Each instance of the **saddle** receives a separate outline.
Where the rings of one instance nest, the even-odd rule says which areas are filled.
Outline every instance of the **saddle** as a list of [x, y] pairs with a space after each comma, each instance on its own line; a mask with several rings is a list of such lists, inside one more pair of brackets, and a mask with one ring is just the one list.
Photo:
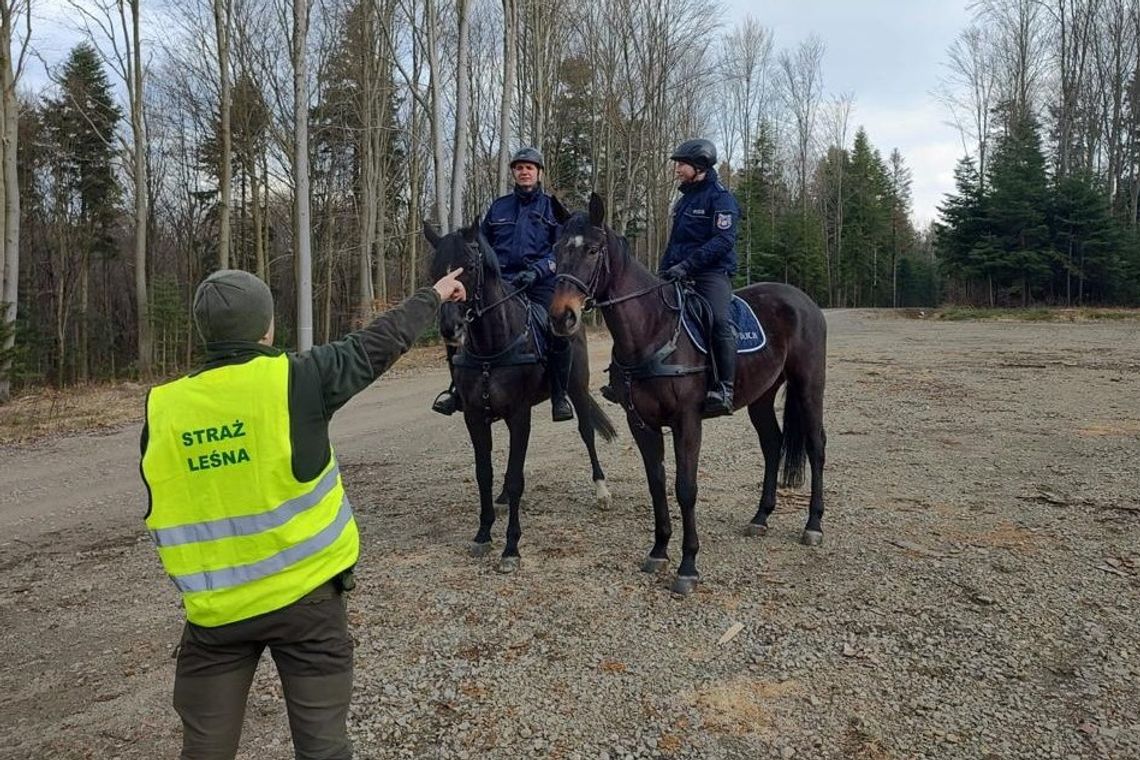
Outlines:
[[[712, 332], [712, 310], [706, 299], [690, 287], [678, 287], [678, 297], [681, 304], [682, 323], [688, 335], [697, 349], [707, 356]], [[730, 319], [733, 324], [737, 339], [737, 353], [742, 354], [755, 352], [765, 347], [767, 340], [765, 332], [750, 305], [738, 296], [732, 295], [730, 311]]]
[[[691, 288], [675, 284], [679, 314], [677, 326], [671, 338], [647, 359], [634, 366], [622, 366], [614, 358], [607, 370], [610, 374], [610, 387], [615, 389], [633, 380], [660, 377], [672, 377], [705, 373], [711, 367], [708, 359], [699, 365], [682, 365], [669, 362], [676, 350], [681, 330], [685, 330], [699, 352], [707, 357], [712, 324], [712, 311], [707, 301]], [[751, 353], [762, 349], [766, 344], [766, 334], [750, 306], [734, 294], [732, 302], [732, 320], [737, 334], [737, 353]]]
[[458, 350], [452, 360], [453, 366], [476, 368], [482, 368], [545, 363], [549, 341], [546, 331], [548, 320], [547, 310], [540, 304], [528, 301], [528, 311], [527, 326], [506, 349], [493, 355], [480, 355], [471, 353], [465, 346]]

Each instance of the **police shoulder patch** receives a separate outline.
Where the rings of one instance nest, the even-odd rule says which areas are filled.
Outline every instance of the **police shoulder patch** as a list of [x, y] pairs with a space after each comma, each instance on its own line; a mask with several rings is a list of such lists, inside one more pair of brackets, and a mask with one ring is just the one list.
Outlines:
[[717, 229], [726, 230], [732, 227], [732, 214], [728, 212], [717, 212], [715, 219]]

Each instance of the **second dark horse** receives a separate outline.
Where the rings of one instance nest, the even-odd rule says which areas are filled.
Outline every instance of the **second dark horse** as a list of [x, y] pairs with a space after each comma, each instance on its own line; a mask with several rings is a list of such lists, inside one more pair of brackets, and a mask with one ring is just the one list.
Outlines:
[[[431, 268], [436, 278], [460, 266], [465, 270], [460, 278], [469, 292], [466, 304], [443, 304], [440, 320], [441, 336], [452, 345], [462, 345], [453, 364], [454, 381], [474, 451], [480, 502], [479, 528], [469, 550], [473, 556], [483, 556], [491, 549], [491, 531], [496, 514], [492, 498], [493, 470], [491, 459], [493, 421], [503, 419], [511, 435], [504, 489], [509, 511], [505, 546], [498, 565], [500, 572], [511, 572], [518, 568], [521, 531], [519, 507], [524, 488], [524, 464], [530, 435], [532, 407], [550, 397], [545, 367], [534, 353], [528, 302], [523, 294], [512, 292], [502, 279], [497, 257], [476, 223], [441, 237], [426, 223], [423, 232], [436, 251]], [[588, 388], [589, 370], [585, 336], [581, 333], [572, 340], [572, 366], [568, 394], [577, 414], [579, 432], [588, 452], [598, 506], [606, 508], [611, 499], [596, 452], [595, 431], [608, 441], [617, 436], [611, 421], [590, 395]]]
[[[563, 335], [574, 335], [581, 327], [583, 310], [597, 303], [614, 341], [610, 383], [622, 395], [630, 429], [643, 458], [655, 516], [655, 541], [642, 568], [650, 573], [665, 567], [672, 528], [666, 496], [662, 427], [672, 429], [676, 462], [676, 495], [681, 509], [683, 528], [682, 559], [672, 591], [683, 595], [692, 592], [698, 579], [696, 557], [699, 547], [696, 525], [697, 474], [702, 434], [701, 404], [705, 394], [705, 360], [679, 325], [678, 308], [670, 303], [673, 286], [654, 276], [629, 253], [625, 240], [605, 225], [605, 208], [600, 196], [591, 196], [588, 214], [577, 213], [564, 224], [557, 247], [558, 279], [550, 316], [553, 329]], [[759, 283], [739, 291], [768, 333], [769, 341], [762, 350], [741, 355], [736, 380], [735, 407], [745, 406], [759, 437], [765, 463], [762, 493], [756, 514], [745, 530], [751, 535], [763, 534], [776, 501], [777, 471], [783, 454], [785, 485], [802, 483], [805, 454], [811, 465], [811, 494], [808, 520], [801, 540], [806, 545], [822, 543], [824, 446], [823, 408], [826, 364], [826, 324], [821, 310], [804, 292], [783, 283]], [[783, 430], [777, 422], [774, 403], [779, 388], [787, 384]]]

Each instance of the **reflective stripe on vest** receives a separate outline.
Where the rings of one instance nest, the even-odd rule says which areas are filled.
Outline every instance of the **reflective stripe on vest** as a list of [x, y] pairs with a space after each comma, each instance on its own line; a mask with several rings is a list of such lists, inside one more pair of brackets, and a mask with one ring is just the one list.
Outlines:
[[276, 508], [267, 512], [152, 530], [150, 534], [158, 547], [168, 547], [191, 543], [260, 533], [282, 525], [297, 515], [319, 503], [338, 484], [339, 467], [335, 465], [325, 473], [312, 491], [286, 501]]
[[289, 395], [290, 373], [288, 356], [259, 356], [247, 362], [215, 368], [153, 388], [147, 402], [148, 439], [141, 466], [152, 500], [146, 523], [165, 569], [180, 592], [189, 622], [213, 628], [287, 607], [356, 562], [360, 537], [332, 450], [326, 468], [304, 483], [293, 477]]
[[184, 593], [204, 591], [232, 587], [251, 582], [279, 572], [290, 566], [327, 548], [339, 537], [353, 516], [349, 500], [345, 497], [334, 521], [314, 536], [260, 561], [246, 565], [171, 577], [177, 588]]

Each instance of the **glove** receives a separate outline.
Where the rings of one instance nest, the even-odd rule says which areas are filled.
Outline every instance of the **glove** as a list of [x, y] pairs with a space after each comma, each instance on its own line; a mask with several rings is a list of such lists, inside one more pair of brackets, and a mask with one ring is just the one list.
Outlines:
[[538, 275], [533, 269], [526, 269], [515, 277], [513, 283], [516, 288], [522, 290], [527, 290], [537, 281]]
[[666, 280], [675, 282], [685, 279], [689, 276], [687, 269], [683, 264], [675, 264], [664, 272], [663, 275]]

